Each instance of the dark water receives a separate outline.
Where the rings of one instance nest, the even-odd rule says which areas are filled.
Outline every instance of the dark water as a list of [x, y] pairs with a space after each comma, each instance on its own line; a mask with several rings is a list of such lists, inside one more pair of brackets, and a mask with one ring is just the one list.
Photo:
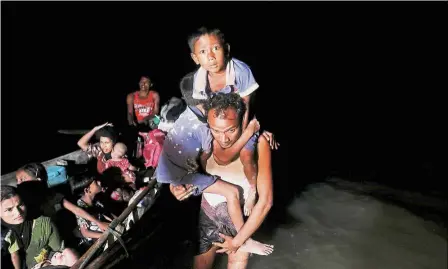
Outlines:
[[80, 137], [57, 134], [58, 129], [89, 129], [108, 120], [119, 127], [126, 122], [125, 94], [137, 89], [139, 77], [144, 74], [152, 77], [163, 102], [172, 96], [179, 96], [178, 83], [182, 76], [195, 68], [185, 40], [191, 30], [203, 25], [216, 26], [222, 29], [230, 43], [233, 56], [246, 62], [251, 68], [259, 84], [256, 111], [263, 128], [274, 131], [282, 145], [275, 158], [281, 168], [278, 176], [296, 186], [294, 176], [298, 170], [310, 181], [336, 175], [357, 180], [379, 180], [400, 186], [404, 183], [395, 179], [404, 175], [406, 187], [437, 189], [440, 169], [440, 123], [441, 107], [435, 90], [439, 87], [436, 80], [442, 71], [433, 67], [439, 58], [440, 35], [421, 25], [440, 25], [436, 14], [425, 20], [402, 14], [398, 20], [395, 12], [383, 10], [381, 22], [361, 8], [354, 13], [348, 11], [332, 12], [337, 7], [333, 4], [325, 6], [309, 3], [258, 3], [256, 14], [253, 5], [233, 3], [231, 7], [248, 16], [243, 19], [231, 18], [209, 10], [218, 10], [223, 7], [218, 3], [209, 3], [206, 7], [199, 3], [45, 3], [2, 3], [2, 103], [1, 160], [2, 175], [30, 161], [44, 161], [77, 149], [76, 142]]

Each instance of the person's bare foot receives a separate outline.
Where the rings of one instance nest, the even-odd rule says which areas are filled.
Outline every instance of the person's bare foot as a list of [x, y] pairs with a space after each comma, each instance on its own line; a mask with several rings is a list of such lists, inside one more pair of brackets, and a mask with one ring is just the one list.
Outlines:
[[244, 210], [244, 214], [245, 216], [249, 216], [250, 215], [252, 210], [255, 205], [256, 200], [256, 196], [257, 192], [256, 191], [256, 187], [251, 187], [249, 190], [248, 196], [246, 200], [245, 199]]
[[271, 254], [274, 250], [274, 246], [272, 245], [264, 244], [262, 243], [249, 238], [238, 250], [237, 252], [240, 251], [247, 252], [255, 254], [262, 255], [266, 256]]

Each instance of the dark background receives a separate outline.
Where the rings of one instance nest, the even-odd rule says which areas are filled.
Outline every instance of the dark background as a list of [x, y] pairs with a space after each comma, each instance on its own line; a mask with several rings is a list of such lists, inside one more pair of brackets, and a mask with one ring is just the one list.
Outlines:
[[299, 189], [302, 183], [322, 180], [332, 175], [358, 181], [371, 180], [403, 188], [422, 190], [441, 190], [442, 183], [442, 129], [446, 123], [441, 109], [446, 105], [440, 95], [446, 88], [446, 83], [441, 83], [442, 74], [446, 79], [446, 31], [442, 14], [446, 5], [423, 3], [401, 3], [245, 2], [39, 2], [2, 2], [1, 174], [7, 173], [30, 161], [44, 161], [78, 149], [75, 142], [81, 137], [57, 134], [58, 129], [89, 129], [109, 120], [119, 127], [126, 123], [126, 94], [137, 89], [140, 75], [150, 75], [164, 102], [172, 96], [180, 96], [178, 84], [182, 76], [195, 69], [186, 40], [189, 33], [202, 25], [219, 28], [225, 33], [233, 55], [250, 66], [260, 87], [257, 93], [257, 115], [263, 127], [275, 133], [282, 146], [273, 156], [277, 192], [293, 188]]

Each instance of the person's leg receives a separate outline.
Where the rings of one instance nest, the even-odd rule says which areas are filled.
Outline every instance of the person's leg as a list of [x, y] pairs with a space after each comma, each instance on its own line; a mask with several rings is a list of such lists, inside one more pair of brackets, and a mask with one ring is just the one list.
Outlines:
[[252, 210], [255, 205], [256, 199], [256, 184], [258, 169], [257, 163], [255, 157], [255, 150], [250, 149], [246, 147], [240, 152], [240, 159], [243, 165], [245, 175], [250, 185], [250, 188], [247, 199], [245, 200], [244, 209], [244, 215], [249, 216]]
[[217, 247], [213, 246], [210, 250], [205, 253], [198, 255], [194, 257], [194, 269], [211, 269], [213, 265], [215, 259]]
[[248, 252], [238, 251], [236, 253], [230, 254], [228, 255], [228, 259], [227, 268], [230, 269], [246, 269], [248, 264], [249, 257], [249, 253]]
[[221, 195], [225, 197], [227, 202], [227, 207], [229, 215], [237, 231], [240, 230], [244, 223], [243, 215], [240, 203], [240, 195], [238, 187], [236, 185], [226, 182], [222, 180], [218, 179], [215, 183], [211, 185], [204, 190], [205, 193], [211, 193]]

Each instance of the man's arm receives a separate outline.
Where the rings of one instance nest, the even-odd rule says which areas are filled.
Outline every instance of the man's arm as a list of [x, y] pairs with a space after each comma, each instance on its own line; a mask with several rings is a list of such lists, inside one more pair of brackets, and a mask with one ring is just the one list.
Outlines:
[[232, 241], [233, 245], [237, 246], [241, 246], [246, 240], [252, 236], [255, 231], [259, 228], [273, 205], [273, 185], [272, 178], [271, 155], [271, 151], [269, 143], [263, 136], [260, 136], [258, 146], [258, 155], [259, 153], [258, 164], [259, 170], [257, 180], [257, 189], [259, 197], [258, 201], [255, 205], [248, 219], [241, 229]]
[[127, 117], [128, 123], [129, 125], [133, 125], [135, 126], [136, 124], [134, 120], [134, 106], [133, 101], [134, 103], [134, 97], [132, 93], [131, 93], [127, 95], [127, 101], [126, 99], [127, 107]]
[[154, 115], [158, 115], [160, 111], [160, 97], [158, 93], [159, 92], [154, 91], [153, 93], [154, 103]]

